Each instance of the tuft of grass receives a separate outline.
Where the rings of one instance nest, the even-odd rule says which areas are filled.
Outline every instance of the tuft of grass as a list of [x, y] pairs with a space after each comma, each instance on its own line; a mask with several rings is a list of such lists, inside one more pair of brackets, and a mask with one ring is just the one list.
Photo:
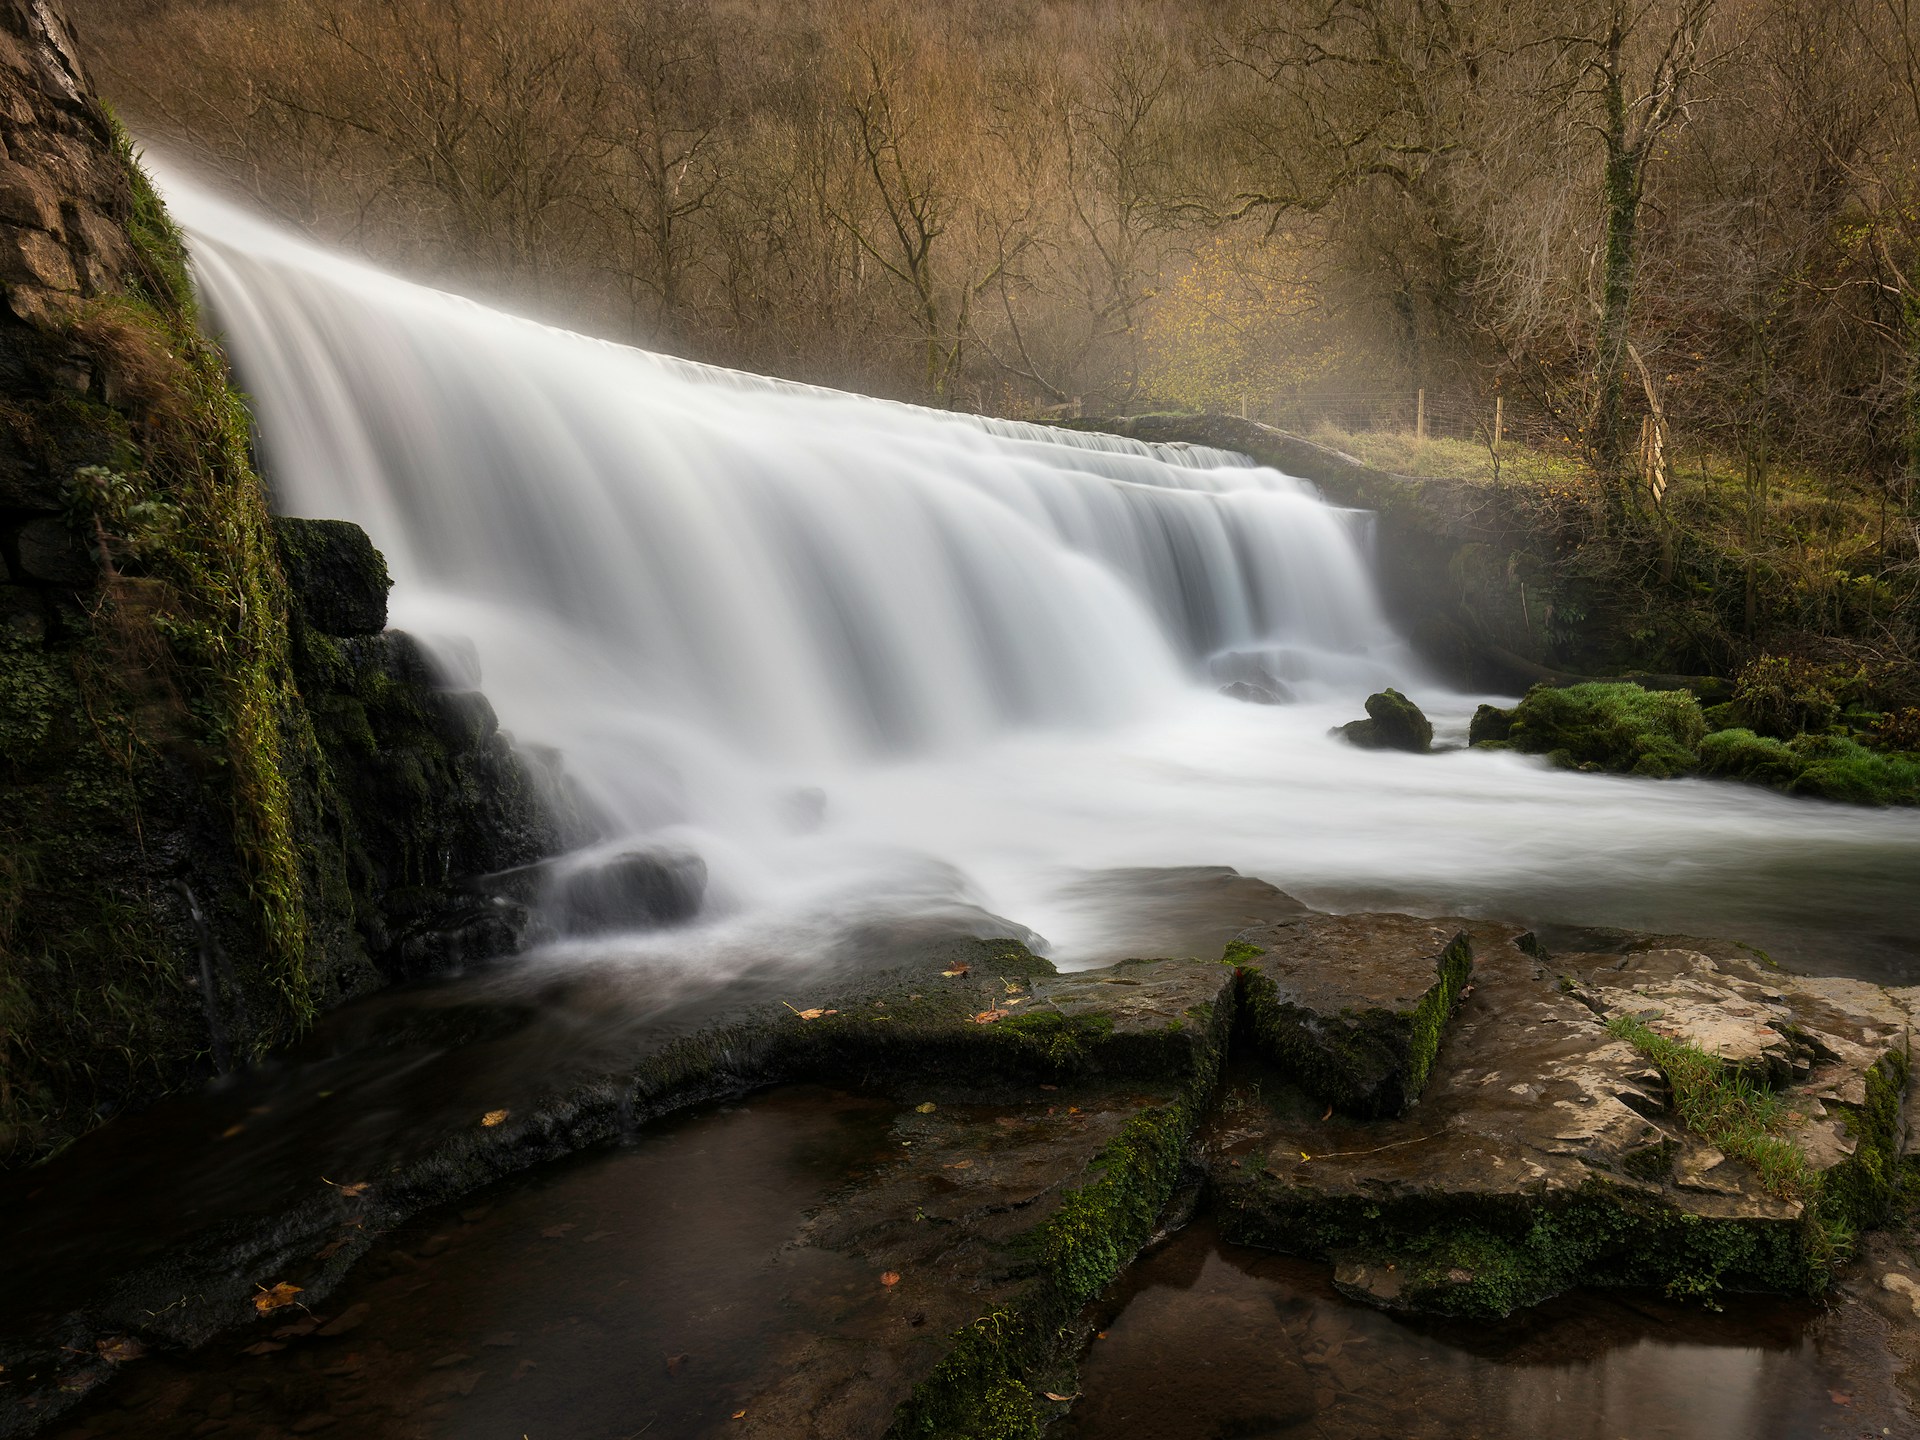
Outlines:
[[1799, 1147], [1779, 1132], [1789, 1118], [1780, 1097], [1697, 1047], [1660, 1034], [1634, 1016], [1616, 1015], [1605, 1022], [1609, 1032], [1633, 1045], [1661, 1071], [1669, 1084], [1674, 1112], [1687, 1130], [1726, 1155], [1747, 1163], [1770, 1194], [1803, 1206], [1803, 1241], [1810, 1273], [1818, 1287], [1852, 1252], [1856, 1219], [1840, 1204], [1826, 1204], [1824, 1179]]

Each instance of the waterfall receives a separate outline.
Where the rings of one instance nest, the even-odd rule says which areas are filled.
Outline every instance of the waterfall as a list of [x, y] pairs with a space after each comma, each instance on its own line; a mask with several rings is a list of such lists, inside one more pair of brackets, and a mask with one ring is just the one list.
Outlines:
[[[1098, 950], [1113, 898], [1080, 882], [1109, 867], [1231, 864], [1324, 903], [1398, 903], [1778, 937], [1912, 936], [1920, 834], [1912, 816], [1867, 815], [1706, 781], [1665, 784], [1571, 775], [1511, 754], [1362, 754], [1326, 735], [1382, 685], [1419, 686], [1443, 736], [1461, 740], [1473, 699], [1438, 691], [1385, 618], [1369, 570], [1367, 516], [1327, 505], [1307, 483], [1228, 454], [960, 415], [716, 369], [550, 328], [329, 254], [164, 171], [162, 188], [188, 235], [197, 284], [254, 406], [265, 469], [281, 509], [360, 522], [390, 561], [396, 625], [472, 643], [490, 696], [519, 739], [553, 744], [620, 836], [666, 836], [700, 850], [715, 878], [705, 945], [721, 930], [797, 951], [862, 917], [976, 906], [1036, 925], [1068, 960]], [[1259, 665], [1296, 703], [1245, 705], [1215, 693], [1223, 656]], [[796, 823], [795, 794], [825, 790], [824, 824]]]

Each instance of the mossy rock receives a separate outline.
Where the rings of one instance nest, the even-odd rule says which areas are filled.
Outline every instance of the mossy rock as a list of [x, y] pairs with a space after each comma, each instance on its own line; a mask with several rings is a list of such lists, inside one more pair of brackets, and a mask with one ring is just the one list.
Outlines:
[[1251, 1036], [1262, 1053], [1316, 1098], [1360, 1118], [1399, 1115], [1415, 1103], [1427, 1083], [1445, 1030], [1472, 971], [1472, 944], [1458, 925], [1403, 915], [1308, 916], [1248, 930], [1228, 950], [1241, 976], [1243, 1010]]
[[1567, 766], [1662, 778], [1691, 774], [1699, 767], [1698, 746], [1708, 730], [1698, 702], [1688, 691], [1651, 691], [1630, 683], [1591, 682], [1564, 688], [1535, 686], [1513, 711], [1508, 741], [1517, 750], [1544, 754]]
[[1483, 703], [1478, 706], [1470, 722], [1469, 743], [1474, 746], [1493, 745], [1504, 745], [1509, 741], [1514, 719], [1514, 711]]
[[387, 626], [387, 596], [392, 584], [384, 558], [359, 526], [340, 520], [308, 519], [280, 516], [273, 520], [274, 536], [292, 595], [305, 622], [325, 634], [338, 637], [376, 635]]
[[1357, 747], [1368, 749], [1391, 749], [1425, 754], [1431, 750], [1433, 732], [1431, 723], [1416, 704], [1396, 690], [1390, 688], [1368, 697], [1365, 703], [1368, 718], [1339, 727], [1334, 731]]

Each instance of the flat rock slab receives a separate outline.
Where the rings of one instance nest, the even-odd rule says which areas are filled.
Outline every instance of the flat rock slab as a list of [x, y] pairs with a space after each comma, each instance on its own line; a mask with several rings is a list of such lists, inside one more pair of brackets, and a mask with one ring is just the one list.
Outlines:
[[1769, 974], [1724, 946], [1718, 954], [1657, 944], [1628, 955], [1541, 957], [1530, 937], [1498, 926], [1474, 925], [1474, 984], [1441, 1048], [1422, 1103], [1408, 1115], [1362, 1124], [1320, 1111], [1318, 1097], [1299, 1093], [1280, 1074], [1241, 1072], [1209, 1134], [1206, 1163], [1233, 1239], [1334, 1258], [1341, 1287], [1384, 1306], [1463, 1314], [1502, 1314], [1578, 1283], [1635, 1283], [1703, 1293], [1722, 1286], [1795, 1291], [1811, 1284], [1800, 1202], [1774, 1193], [1753, 1170], [1686, 1133], [1669, 1112], [1665, 1080], [1635, 1046], [1606, 1028], [1611, 1006], [1639, 1016], [1672, 1013], [1675, 1030], [1727, 1046], [1728, 1065], [1750, 1064], [1770, 1076], [1789, 1075], [1787, 1134], [1836, 1191], [1867, 1193], [1892, 1162], [1892, 1141], [1869, 1094], [1896, 1066], [1904, 1082], [1905, 1012], [1879, 992]]
[[1310, 1094], [1347, 1113], [1365, 1118], [1403, 1114], [1421, 1096], [1442, 1038], [1474, 965], [1468, 932], [1458, 923], [1387, 914], [1344, 915], [1308, 915], [1247, 929], [1228, 947], [1227, 958], [1241, 970], [1251, 1032], [1258, 1046]]

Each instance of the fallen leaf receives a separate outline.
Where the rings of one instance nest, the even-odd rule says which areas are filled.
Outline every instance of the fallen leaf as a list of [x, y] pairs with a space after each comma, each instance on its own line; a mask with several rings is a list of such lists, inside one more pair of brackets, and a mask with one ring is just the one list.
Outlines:
[[1064, 1403], [1078, 1398], [1078, 1391], [1073, 1395], [1064, 1395], [1049, 1391], [1043, 1391], [1044, 1398], [1050, 1401]]
[[370, 1186], [370, 1182], [341, 1183], [332, 1181], [322, 1177], [324, 1182], [338, 1190], [342, 1197], [351, 1199], [358, 1198], [365, 1193]]
[[736, 1420], [742, 1418], [746, 1415], [747, 1411], [743, 1409], [733, 1413], [731, 1418]]
[[119, 1364], [136, 1359], [145, 1354], [145, 1346], [137, 1340], [129, 1337], [115, 1337], [98, 1341], [97, 1348], [101, 1357], [112, 1364]]
[[1006, 1017], [1007, 1011], [994, 1009], [981, 1012], [972, 1017], [975, 1024], [985, 1024], [992, 1023]]
[[965, 976], [970, 973], [970, 967], [962, 962], [957, 962], [949, 968], [940, 972], [943, 976], [951, 978]]
[[1006, 995], [1018, 995], [1023, 993], [1023, 986], [1020, 982], [1010, 981], [1001, 976]]
[[242, 1133], [246, 1126], [242, 1123], [233, 1125], [223, 1131], [220, 1138], [225, 1139], [232, 1138]]
[[1305, 1151], [1300, 1152], [1300, 1157], [1302, 1161], [1310, 1161], [1312, 1157]]
[[314, 1258], [322, 1260], [329, 1259], [343, 1248], [347, 1242], [345, 1237], [340, 1237], [330, 1242], [320, 1250], [315, 1253]]
[[900, 1283], [901, 1277], [898, 1272], [890, 1271], [883, 1273], [880, 1278], [880, 1282], [884, 1287], [891, 1288]]
[[916, 1113], [925, 1114], [936, 1112], [937, 1107], [934, 1102], [929, 1101], [921, 1104], [915, 1107]]
[[264, 1314], [297, 1303], [295, 1298], [304, 1289], [286, 1282], [281, 1282], [269, 1289], [262, 1287], [261, 1292], [252, 1299], [258, 1313]]
[[244, 1349], [242, 1353], [257, 1356], [264, 1356], [284, 1350], [286, 1346], [282, 1343], [271, 1341], [261, 1341]]
[[1107, 1332], [1103, 1330], [1096, 1332], [1096, 1338], [1103, 1340], [1107, 1338]]
[[1333, 1107], [1329, 1105], [1326, 1111], [1321, 1118], [1323, 1123], [1332, 1116], [1333, 1111]]
[[482, 1126], [490, 1128], [499, 1126], [509, 1117], [510, 1111], [506, 1109], [501, 1109], [486, 1112], [481, 1119]]
[[1830, 1391], [1830, 1399], [1835, 1405], [1850, 1406], [1853, 1398], [1848, 1392]]
[[1059, 1086], [1052, 1084], [1043, 1084], [1037, 1087], [1043, 1091], [1057, 1091]]
[[1006, 1003], [1009, 1007], [1018, 1005], [1024, 1002], [1024, 997], [1008, 999]]
[[665, 1367], [669, 1377], [677, 1378], [682, 1368], [690, 1358], [689, 1353], [681, 1353], [665, 1357]]
[[974, 1162], [971, 1159], [948, 1163], [943, 1168], [962, 1170], [967, 1168], [971, 1168]]
[[799, 1018], [803, 1020], [814, 1020], [820, 1018], [828, 1012], [820, 1008], [813, 1008], [801, 1010], [786, 1002], [782, 1002]]
[[1067, 1114], [1072, 1115], [1076, 1115], [1081, 1113], [1080, 1107], [1069, 1106]]

